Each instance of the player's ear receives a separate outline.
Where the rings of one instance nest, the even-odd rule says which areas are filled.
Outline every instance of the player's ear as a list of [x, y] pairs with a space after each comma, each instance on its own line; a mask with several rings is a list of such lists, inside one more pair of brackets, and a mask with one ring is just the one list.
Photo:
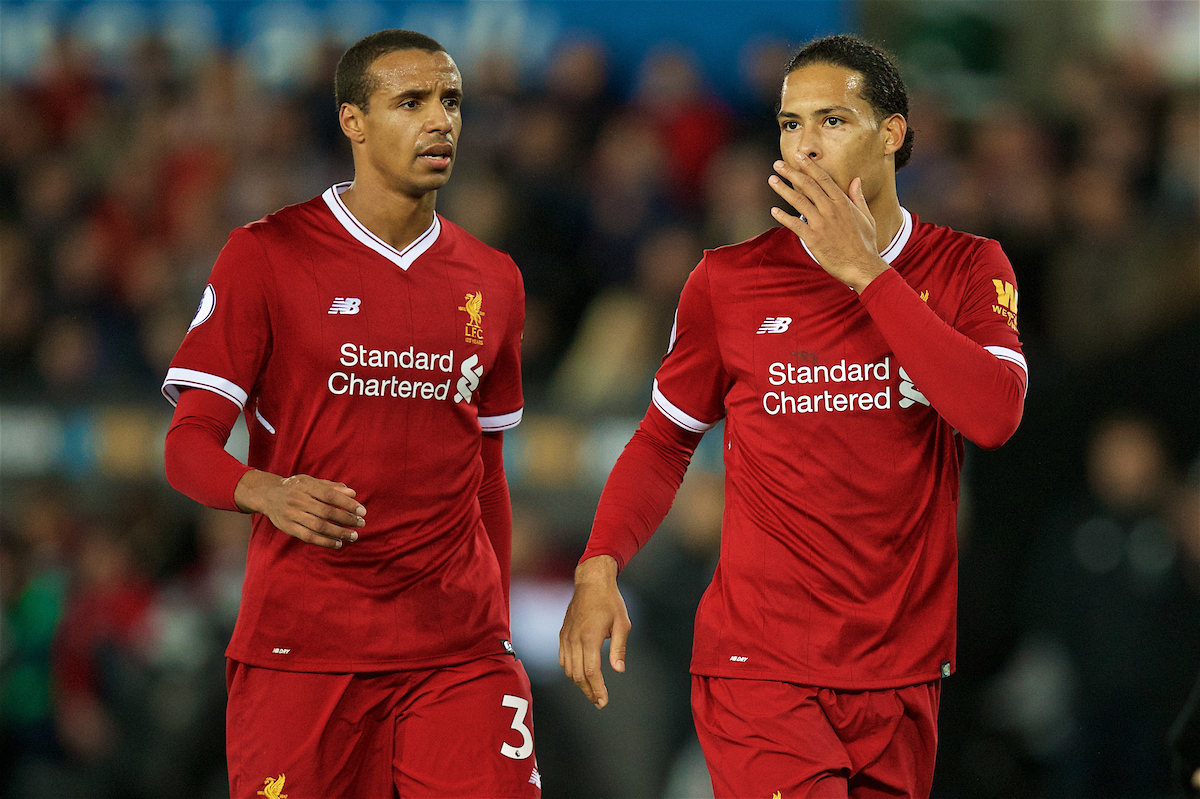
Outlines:
[[886, 118], [881, 126], [881, 130], [886, 155], [893, 155], [903, 146], [907, 132], [907, 122], [904, 116], [897, 113]]
[[365, 112], [356, 105], [349, 103], [342, 103], [339, 112], [339, 122], [341, 129], [345, 136], [355, 143], [361, 144], [365, 139], [363, 119]]

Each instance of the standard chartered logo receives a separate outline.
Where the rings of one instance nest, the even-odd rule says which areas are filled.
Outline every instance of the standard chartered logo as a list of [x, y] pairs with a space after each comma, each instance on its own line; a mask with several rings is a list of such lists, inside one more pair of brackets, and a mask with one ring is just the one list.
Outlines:
[[454, 397], [454, 402], [470, 402], [474, 391], [478, 388], [484, 369], [479, 363], [478, 356], [473, 354], [462, 362], [461, 367], [462, 376], [458, 381], [456, 387], [457, 391]]
[[330, 373], [327, 382], [328, 391], [334, 395], [360, 397], [385, 397], [442, 401], [449, 400], [452, 387], [457, 387], [452, 402], [469, 404], [485, 373], [478, 354], [471, 355], [460, 364], [461, 377], [454, 383], [453, 376], [455, 358], [453, 350], [443, 353], [418, 351], [412, 346], [402, 351], [370, 349], [365, 345], [347, 342], [339, 347], [338, 363], [342, 368]]
[[[769, 415], [882, 410], [890, 410], [892, 406], [892, 366], [889, 356], [878, 362], [854, 363], [844, 360], [828, 365], [802, 365], [780, 362], [771, 363], [767, 371], [767, 382], [778, 389], [763, 394], [762, 409]], [[900, 378], [898, 406], [907, 409], [916, 404], [930, 406], [929, 401], [914, 384], [907, 372], [901, 367], [897, 370]]]

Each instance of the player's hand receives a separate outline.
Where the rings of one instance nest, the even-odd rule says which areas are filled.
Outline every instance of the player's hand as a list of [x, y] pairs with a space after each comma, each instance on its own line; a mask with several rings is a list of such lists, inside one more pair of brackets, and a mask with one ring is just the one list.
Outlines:
[[609, 661], [615, 671], [624, 673], [626, 645], [631, 625], [625, 603], [616, 585], [617, 563], [611, 556], [601, 555], [585, 560], [576, 569], [574, 594], [566, 613], [560, 636], [559, 662], [565, 673], [598, 709], [608, 705], [608, 694], [601, 670], [602, 646], [606, 639], [611, 638]]
[[819, 263], [830, 275], [859, 292], [888, 267], [877, 251], [876, 224], [864, 198], [861, 178], [854, 178], [849, 185], [849, 194], [843, 191], [825, 170], [801, 152], [797, 157], [801, 169], [794, 169], [781, 160], [774, 163], [777, 174], [770, 177], [769, 182], [773, 190], [801, 216], [795, 216], [778, 207], [771, 208], [773, 217], [799, 237]]
[[286, 478], [253, 469], [244, 475], [235, 489], [235, 503], [244, 512], [258, 512], [266, 516], [276, 528], [305, 542], [327, 548], [340, 549], [344, 544], [358, 540], [357, 530], [365, 525], [366, 508], [354, 498], [356, 492], [343, 484], [300, 474]]

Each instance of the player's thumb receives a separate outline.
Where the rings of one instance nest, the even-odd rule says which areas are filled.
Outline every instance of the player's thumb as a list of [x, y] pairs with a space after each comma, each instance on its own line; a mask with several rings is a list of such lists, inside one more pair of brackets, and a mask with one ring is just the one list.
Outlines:
[[849, 196], [856, 207], [870, 218], [871, 216], [862, 187], [862, 178], [854, 178], [849, 187]]
[[618, 624], [614, 628], [611, 635], [610, 652], [609, 658], [611, 667], [618, 672], [625, 672], [625, 666], [626, 648], [629, 630], [628, 626]]

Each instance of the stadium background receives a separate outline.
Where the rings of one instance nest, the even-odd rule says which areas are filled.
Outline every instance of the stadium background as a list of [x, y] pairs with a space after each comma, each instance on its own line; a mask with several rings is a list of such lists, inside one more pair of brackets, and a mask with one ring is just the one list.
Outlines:
[[0, 796], [223, 797], [223, 647], [235, 616], [248, 519], [199, 509], [167, 487], [160, 447], [171, 411], [157, 390], [228, 230], [352, 175], [331, 99], [332, 69], [343, 47], [376, 27], [410, 26], [439, 38], [461, 65], [466, 93], [461, 157], [438, 210], [517, 259], [529, 293], [526, 421], [505, 437], [514, 501], [514, 639], [535, 683], [538, 752], [547, 797], [697, 797], [708, 789], [686, 709], [691, 615], [712, 568], [719, 531], [721, 453], [708, 436], [665, 526], [622, 578], [635, 622], [627, 675], [612, 680], [613, 705], [597, 714], [556, 669], [556, 635], [602, 481], [644, 409], [680, 286], [703, 248], [745, 239], [770, 225], [769, 165], [778, 151], [772, 108], [788, 52], [813, 35], [849, 30], [880, 40], [899, 56], [910, 86], [916, 155], [899, 177], [902, 203], [923, 217], [1001, 240], [1020, 279], [1020, 320], [1032, 377], [1024, 423], [1012, 441], [994, 454], [969, 448], [963, 500], [959, 673], [945, 682], [936, 797], [1158, 797], [1172, 794], [1166, 732], [1200, 669], [1200, 11], [1196, 0], [1128, 2], [439, 2], [0, 2], [0, 501]]

